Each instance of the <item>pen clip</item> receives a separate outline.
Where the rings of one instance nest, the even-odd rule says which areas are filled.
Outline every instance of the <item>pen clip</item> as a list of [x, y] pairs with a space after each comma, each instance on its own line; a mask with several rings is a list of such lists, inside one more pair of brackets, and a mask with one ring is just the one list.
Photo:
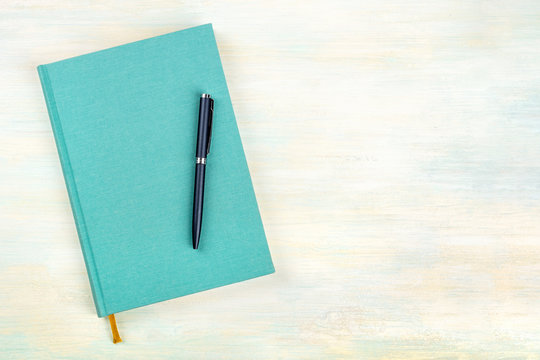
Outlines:
[[210, 106], [208, 123], [207, 136], [207, 150], [206, 154], [208, 155], [210, 151], [210, 148], [212, 133], [213, 114], [214, 110], [214, 100], [210, 98], [209, 100], [210, 102]]

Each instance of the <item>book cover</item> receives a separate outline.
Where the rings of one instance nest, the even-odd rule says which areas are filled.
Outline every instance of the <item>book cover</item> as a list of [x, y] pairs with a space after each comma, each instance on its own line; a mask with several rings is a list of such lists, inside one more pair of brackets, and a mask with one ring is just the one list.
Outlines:
[[[103, 316], [272, 273], [274, 270], [224, 75], [212, 27], [208, 24], [37, 67], [40, 77], [98, 315]], [[202, 93], [210, 93], [215, 100], [212, 144], [207, 166], [202, 236], [199, 250], [193, 250], [191, 240], [195, 151], [199, 98]]]

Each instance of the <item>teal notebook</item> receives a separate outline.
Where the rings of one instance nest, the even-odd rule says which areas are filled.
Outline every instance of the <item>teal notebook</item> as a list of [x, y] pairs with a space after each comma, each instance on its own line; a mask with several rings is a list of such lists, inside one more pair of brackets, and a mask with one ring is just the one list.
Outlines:
[[[103, 316], [268, 274], [274, 271], [211, 24], [204, 25], [37, 67], [42, 85], [98, 315]], [[199, 250], [193, 250], [191, 242], [195, 154], [199, 99], [201, 93], [210, 93], [215, 100], [212, 143], [207, 165], [202, 235]]]

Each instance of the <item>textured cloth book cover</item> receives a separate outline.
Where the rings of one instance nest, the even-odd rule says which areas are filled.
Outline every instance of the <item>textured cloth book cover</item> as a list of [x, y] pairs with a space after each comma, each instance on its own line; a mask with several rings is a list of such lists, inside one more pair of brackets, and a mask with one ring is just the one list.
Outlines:
[[[97, 311], [99, 317], [268, 274], [274, 271], [212, 28], [208, 24], [41, 66], [38, 69], [56, 142]], [[201, 93], [210, 93], [215, 100], [212, 143], [207, 165], [202, 237], [199, 250], [192, 250], [191, 234], [196, 138], [199, 100]]]

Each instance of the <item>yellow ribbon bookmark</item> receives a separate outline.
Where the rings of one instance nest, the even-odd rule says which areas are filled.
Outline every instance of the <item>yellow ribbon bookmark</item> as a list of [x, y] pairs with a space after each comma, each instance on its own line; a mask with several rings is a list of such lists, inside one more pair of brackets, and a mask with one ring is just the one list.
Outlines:
[[113, 343], [115, 344], [123, 341], [122, 340], [120, 337], [117, 326], [114, 314], [112, 314], [108, 316], [112, 332], [113, 338]]

